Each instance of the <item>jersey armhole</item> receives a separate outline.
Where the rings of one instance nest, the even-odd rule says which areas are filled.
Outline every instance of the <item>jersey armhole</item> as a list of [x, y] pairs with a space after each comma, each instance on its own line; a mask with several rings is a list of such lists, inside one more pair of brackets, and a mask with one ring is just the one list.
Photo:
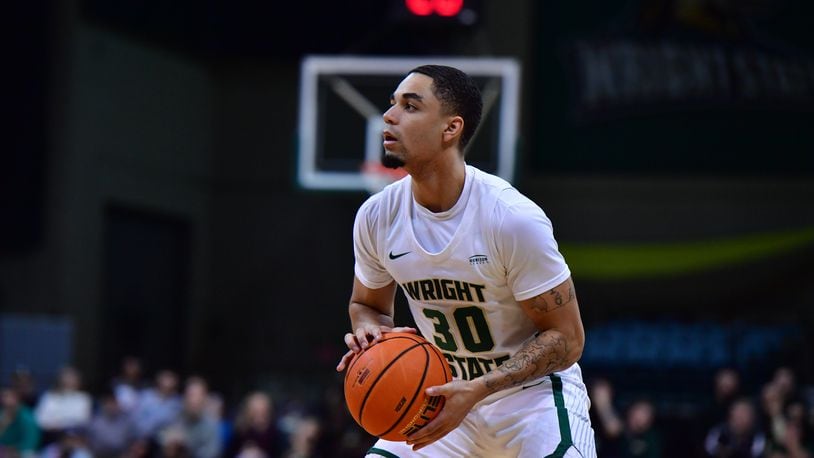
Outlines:
[[515, 300], [519, 302], [523, 301], [544, 293], [554, 288], [563, 282], [566, 281], [571, 274], [570, 270], [566, 265], [565, 269], [559, 274], [550, 280], [535, 287], [515, 294], [514, 295]]

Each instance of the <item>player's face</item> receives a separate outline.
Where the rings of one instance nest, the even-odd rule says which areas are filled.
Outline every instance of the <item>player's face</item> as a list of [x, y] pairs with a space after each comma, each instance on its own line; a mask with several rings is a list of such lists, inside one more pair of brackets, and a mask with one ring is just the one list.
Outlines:
[[447, 117], [442, 115], [442, 107], [432, 90], [432, 78], [423, 74], [411, 73], [399, 84], [391, 99], [391, 107], [383, 115], [386, 126], [383, 132], [385, 155], [391, 164], [402, 165], [429, 160], [443, 148], [443, 133], [448, 121]]

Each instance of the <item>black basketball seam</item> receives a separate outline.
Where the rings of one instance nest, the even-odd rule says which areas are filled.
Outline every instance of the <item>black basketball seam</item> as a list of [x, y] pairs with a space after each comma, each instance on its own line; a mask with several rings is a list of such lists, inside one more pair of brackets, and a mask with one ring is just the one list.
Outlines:
[[[433, 346], [433, 350], [432, 352], [439, 360], [441, 362], [442, 368], [449, 368], [449, 364], [448, 362], [441, 352], [437, 347]], [[447, 383], [453, 380], [452, 379], [451, 369], [449, 373], [450, 375], [449, 379], [446, 378], [447, 372], [448, 371], [444, 369], [445, 381]]]
[[[431, 344], [432, 346], [432, 352], [439, 360], [442, 366], [444, 373], [445, 384], [453, 380], [451, 370], [448, 362], [439, 348]], [[443, 398], [440, 405], [442, 409], [445, 402], [445, 398]], [[449, 370], [449, 378], [446, 377], [448, 372]]]
[[392, 431], [402, 420], [412, 406], [415, 402], [418, 397], [424, 382], [430, 364], [430, 358], [428, 350], [424, 347], [427, 345], [431, 345], [427, 342], [419, 344], [425, 352], [427, 358], [423, 373], [416, 390], [410, 402], [403, 411], [401, 415], [389, 429], [382, 433], [376, 436], [382, 436]]
[[410, 340], [416, 344], [404, 350], [384, 367], [372, 383], [367, 391], [359, 408], [359, 412], [358, 416], [360, 424], [363, 424], [362, 415], [365, 405], [374, 387], [386, 372], [398, 359], [411, 350], [416, 347], [424, 345], [424, 343], [416, 342], [416, 340], [400, 336], [391, 338], [392, 340], [399, 339], [405, 339]]

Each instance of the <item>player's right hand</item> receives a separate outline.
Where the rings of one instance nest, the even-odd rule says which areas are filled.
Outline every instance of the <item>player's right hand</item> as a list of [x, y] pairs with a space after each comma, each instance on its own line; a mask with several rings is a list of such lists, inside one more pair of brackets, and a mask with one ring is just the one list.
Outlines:
[[354, 355], [379, 342], [382, 338], [383, 334], [393, 332], [404, 332], [416, 334], [416, 329], [409, 327], [390, 327], [382, 325], [363, 325], [356, 329], [356, 333], [346, 333], [344, 339], [346, 345], [348, 346], [349, 350], [341, 359], [336, 369], [338, 372], [342, 372], [347, 366]]

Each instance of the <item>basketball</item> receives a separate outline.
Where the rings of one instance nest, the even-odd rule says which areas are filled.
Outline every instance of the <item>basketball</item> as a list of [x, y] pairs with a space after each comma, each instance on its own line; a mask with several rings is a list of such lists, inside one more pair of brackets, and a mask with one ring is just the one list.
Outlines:
[[420, 429], [436, 416], [443, 409], [444, 400], [443, 396], [428, 397], [425, 393], [426, 388], [447, 383], [452, 379], [450, 369], [442, 353], [433, 345], [422, 337], [408, 333], [386, 333], [381, 341], [356, 355], [346, 370], [344, 385], [346, 404], [355, 421], [370, 434], [391, 441], [405, 441], [407, 436]]

